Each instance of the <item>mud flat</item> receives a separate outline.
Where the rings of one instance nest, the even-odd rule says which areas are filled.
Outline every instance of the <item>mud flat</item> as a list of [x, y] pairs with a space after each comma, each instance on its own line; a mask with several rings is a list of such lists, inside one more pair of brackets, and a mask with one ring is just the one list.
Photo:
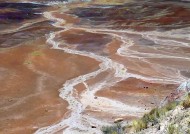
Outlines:
[[[0, 133], [14, 134], [27, 133], [33, 133], [39, 128], [53, 124], [61, 120], [69, 115], [68, 104], [67, 102], [59, 97], [59, 90], [65, 82], [66, 80], [97, 70], [99, 62], [90, 58], [82, 56], [69, 54], [59, 50], [55, 50], [51, 49], [51, 44], [46, 43], [46, 39], [48, 34], [59, 29], [52, 26], [50, 21], [37, 14], [37, 17], [20, 20], [20, 23], [14, 22], [13, 18], [10, 18], [10, 21], [5, 24], [4, 28], [0, 36], [1, 45], [0, 52], [1, 59], [0, 64], [0, 83], [1, 87], [0, 94]], [[0, 14], [13, 12], [16, 13], [14, 9], [7, 9], [0, 13]], [[19, 24], [13, 27], [13, 24], [14, 23]], [[52, 8], [47, 10], [52, 10], [56, 8]]]
[[2, 50], [0, 53], [2, 60], [0, 61], [1, 77], [1, 83], [0, 81], [1, 89], [1, 98], [0, 119], [1, 133], [31, 133], [39, 128], [56, 122], [63, 118], [63, 116], [67, 111], [67, 102], [59, 98], [59, 93], [58, 89], [60, 89], [65, 81], [74, 77], [96, 70], [99, 63], [89, 58], [67, 54], [58, 50], [53, 50], [49, 48], [45, 42], [45, 38], [42, 39], [34, 40], [16, 48], [7, 50]]
[[[170, 27], [171, 24], [163, 24], [162, 21], [149, 24], [148, 19], [153, 21], [159, 17], [169, 16], [173, 9], [165, 10], [160, 14], [156, 10], [160, 11], [162, 6], [166, 9], [168, 5], [164, 3], [160, 3], [161, 7], [150, 2], [143, 5], [138, 13], [133, 11], [138, 4], [134, 2], [118, 6], [102, 5], [86, 5], [92, 7], [82, 7], [78, 8], [72, 7], [71, 11], [61, 12], [57, 11], [52, 13], [47, 13], [45, 17], [56, 21], [55, 27], [63, 28], [65, 29], [52, 34], [49, 40], [55, 49], [63, 50], [69, 53], [81, 55], [93, 58], [101, 62], [99, 70], [67, 81], [64, 85], [60, 93], [61, 97], [69, 102], [71, 114], [68, 118], [56, 124], [42, 128], [35, 132], [38, 134], [45, 133], [54, 133], [62, 131], [67, 134], [72, 133], [100, 133], [101, 126], [113, 123], [115, 118], [123, 117], [125, 121], [140, 117], [154, 107], [160, 105], [163, 99], [177, 88], [180, 84], [189, 79], [178, 72], [190, 69], [186, 66], [182, 69], [180, 65], [173, 62], [184, 58], [183, 64], [188, 65], [189, 58], [187, 58], [187, 51], [184, 56], [181, 51], [169, 50], [170, 46], [183, 47], [190, 48], [186, 36], [177, 37], [173, 32], [180, 34], [188, 31], [179, 28], [188, 26], [190, 20], [185, 20], [184, 25], [178, 26], [173, 26], [178, 30], [172, 31], [173, 27]], [[183, 14], [175, 14], [179, 18], [187, 15]], [[188, 8], [184, 7], [185, 12], [189, 12]], [[152, 18], [150, 12], [156, 15]], [[155, 7], [156, 11], [151, 12]], [[146, 9], [149, 6], [154, 7]], [[143, 20], [142, 23], [137, 21]], [[175, 20], [177, 24], [179, 20]], [[67, 20], [70, 23], [67, 25]]]
[[161, 101], [174, 90], [178, 87], [178, 85], [170, 84], [162, 84], [146, 82], [145, 81], [133, 78], [129, 78], [125, 80], [124, 80], [109, 88], [105, 88], [100, 91], [96, 93], [97, 97], [100, 96], [105, 96], [114, 100], [118, 100], [124, 103], [141, 107], [144, 107], [144, 111], [149, 110], [153, 107], [159, 106]]

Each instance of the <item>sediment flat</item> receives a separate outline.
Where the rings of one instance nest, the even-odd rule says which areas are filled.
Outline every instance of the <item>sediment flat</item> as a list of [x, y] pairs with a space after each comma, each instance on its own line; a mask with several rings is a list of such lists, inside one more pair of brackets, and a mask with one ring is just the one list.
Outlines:
[[[156, 5], [154, 1], [141, 2], [131, 1], [117, 0], [113, 2], [99, 1], [66, 3], [53, 4], [49, 3], [44, 4], [30, 3], [6, 3], [0, 2], [2, 10], [0, 12], [0, 23], [2, 28], [0, 31], [0, 84], [1, 88], [0, 93], [0, 133], [13, 134], [28, 133], [60, 133], [73, 134], [77, 133], [86, 134], [92, 133], [100, 134], [102, 125], [111, 125], [116, 118], [123, 118], [124, 122], [141, 117], [145, 113], [162, 104], [162, 101], [179, 87], [181, 83], [185, 82], [190, 78], [189, 37], [188, 29], [190, 24], [190, 20], [188, 16], [190, 12], [189, 7], [182, 2], [159, 1]], [[22, 7], [29, 6], [28, 15], [21, 17], [19, 15], [26, 12]], [[30, 2], [38, 2], [36, 1], [27, 1]]]
[[0, 65], [0, 80], [1, 89], [0, 118], [1, 133], [15, 133], [31, 133], [35, 132], [38, 128], [44, 127], [57, 122], [63, 119], [67, 111], [69, 116], [68, 103], [59, 97], [59, 89], [62, 88], [62, 84], [67, 80], [92, 71], [98, 69], [98, 62], [90, 58], [76, 55], [68, 54], [63, 52], [59, 50], [55, 50], [51, 49], [50, 45], [46, 43], [45, 38], [41, 38], [36, 40], [30, 41], [19, 46], [15, 48], [5, 49], [7, 50], [1, 50], [0, 54], [1, 58]]

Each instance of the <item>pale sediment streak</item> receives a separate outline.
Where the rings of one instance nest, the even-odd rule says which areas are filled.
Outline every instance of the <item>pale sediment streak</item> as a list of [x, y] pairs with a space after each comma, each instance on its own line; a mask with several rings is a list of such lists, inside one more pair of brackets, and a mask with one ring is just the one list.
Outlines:
[[[134, 44], [133, 40], [122, 34], [134, 34], [142, 36], [142, 38], [150, 40], [158, 44], [166, 45], [170, 46], [179, 46], [190, 47], [190, 43], [174, 40], [175, 39], [179, 39], [190, 40], [190, 33], [185, 29], [180, 29], [163, 32], [154, 31], [150, 32], [138, 32], [131, 30], [120, 30], [100, 29], [94, 29], [82, 27], [74, 27], [74, 29], [78, 29], [93, 33], [101, 34], [101, 33], [110, 35], [115, 38], [117, 38], [123, 42], [119, 49], [118, 47], [117, 54], [124, 57], [126, 57], [135, 58], [143, 60], [144, 62], [148, 62], [147, 59], [150, 58], [160, 58], [177, 59], [182, 60], [189, 61], [190, 59], [188, 55], [184, 56], [179, 55], [174, 55], [170, 53], [164, 54], [151, 53], [146, 53], [135, 51], [130, 49], [130, 47], [134, 45]], [[176, 75], [174, 76], [178, 78], [161, 77], [145, 77], [141, 75], [134, 74], [130, 74], [131, 76], [136, 78], [154, 82], [161, 83], [175, 83], [179, 84], [187, 80], [187, 78], [186, 78], [181, 75], [180, 74], [179, 70], [173, 69], [175, 68], [170, 68]], [[64, 20], [57, 18], [54, 19], [58, 22], [55, 23], [57, 27], [60, 27], [59, 22], [61, 22]], [[164, 66], [157, 64], [151, 67], [156, 68], [158, 69], [161, 68], [165, 68]], [[162, 37], [167, 38], [165, 39], [160, 39], [157, 37]], [[52, 19], [54, 17], [50, 15]], [[167, 39], [168, 38], [173, 38], [171, 39]], [[186, 29], [190, 29], [189, 27]], [[169, 45], [168, 44], [169, 41]]]
[[[104, 86], [110, 85], [110, 86], [121, 80], [125, 79], [130, 76], [127, 73], [127, 69], [123, 65], [113, 61], [110, 59], [106, 57], [94, 54], [94, 53], [87, 52], [74, 50], [66, 48], [60, 48], [59, 46], [59, 42], [54, 41], [55, 36], [60, 33], [64, 31], [63, 29], [63, 31], [55, 32], [56, 33], [51, 33], [49, 38], [47, 42], [53, 45], [53, 49], [57, 49], [62, 50], [67, 53], [75, 54], [92, 58], [96, 60], [101, 62], [100, 67], [101, 68], [96, 71], [92, 72], [78, 77], [67, 81], [66, 82], [60, 90], [60, 95], [58, 95], [69, 103], [69, 105], [68, 109], [72, 110], [71, 111], [71, 114], [69, 118], [63, 120], [59, 123], [45, 128], [40, 129], [35, 133], [38, 134], [55, 133], [67, 127], [64, 132], [64, 134], [88, 133], [89, 134], [94, 133], [99, 134], [101, 133], [100, 128], [103, 124], [104, 125], [108, 124], [101, 120], [96, 119], [87, 115], [82, 114], [87, 106], [91, 106], [91, 105], [98, 109], [97, 105], [95, 104], [99, 104], [101, 110], [103, 110], [103, 106], [106, 105], [113, 108], [111, 110], [120, 108], [120, 111], [115, 111], [116, 113], [114, 114], [118, 114], [117, 112], [121, 113], [123, 108], [125, 112], [126, 111], [131, 111], [128, 109], [132, 109], [132, 112], [136, 112], [134, 114], [140, 111], [144, 111], [140, 108], [129, 106], [120, 102], [107, 99], [102, 97], [96, 100], [98, 100], [99, 101], [94, 101], [94, 94]], [[119, 79], [116, 81], [109, 82], [109, 85], [106, 80], [95, 87], [88, 87], [88, 84], [83, 84], [88, 88], [81, 96], [81, 101], [76, 97], [73, 96], [74, 92], [75, 91], [74, 86], [81, 83], [85, 83], [85, 81], [95, 77], [99, 74], [107, 70], [110, 69], [115, 72], [113, 77], [115, 77]], [[52, 19], [57, 21], [54, 25], [54, 26], [63, 28], [65, 27], [60, 26], [64, 21], [64, 20], [57, 18], [52, 18], [54, 17], [50, 13], [46, 13], [43, 15], [49, 19]], [[91, 128], [91, 124], [97, 126], [97, 129]], [[96, 102], [94, 103], [86, 103], [87, 101], [91, 102]], [[65, 29], [66, 30], [69, 28]], [[105, 106], [104, 109], [105, 111]]]
[[[51, 14], [54, 12], [44, 12], [44, 17], [45, 17], [51, 20], [55, 21], [55, 24], [54, 22], [53, 26], [61, 28], [65, 28], [62, 26], [61, 25], [65, 24], [65, 20], [64, 19], [56, 18]], [[54, 42], [49, 42], [52, 43]]]
[[[122, 30], [106, 29], [102, 28], [100, 29], [96, 28], [96, 31], [106, 32], [117, 33], [121, 33], [119, 34], [126, 33], [131, 34], [146, 35], [151, 35], [159, 37], [171, 38], [182, 39], [190, 40], [190, 27], [186, 27], [186, 28], [177, 29], [173, 30], [160, 32], [159, 31], [155, 31], [147, 32], [149, 31], [144, 32], [138, 31], [139, 32], [132, 30], [128, 29]], [[80, 28], [83, 29], [85, 28]]]
[[[117, 31], [113, 30], [107, 30], [112, 33], [107, 33], [110, 35], [117, 38], [123, 42], [119, 49], [117, 50], [117, 54], [120, 56], [128, 58], [130, 57], [131, 58], [141, 59], [143, 62], [151, 64], [147, 59], [148, 58], [173, 58], [186, 60], [190, 60], [190, 58], [186, 57], [172, 56], [159, 54], [151, 53], [146, 53], [135, 51], [130, 49], [130, 47], [134, 45], [134, 44], [133, 40], [124, 35], [119, 35], [114, 33], [117, 32]], [[133, 77], [139, 79], [145, 80], [151, 82], [159, 83], [178, 84], [182, 83], [188, 79], [181, 76], [181, 75], [179, 71], [173, 68], [171, 68], [167, 67], [175, 74], [175, 78], [172, 74], [170, 78], [170, 76], [154, 77], [145, 77], [141, 75], [135, 74], [130, 74], [132, 78]], [[143, 37], [147, 36], [152, 33], [147, 34], [147, 33], [131, 31], [125, 30], [127, 31], [118, 31], [120, 32], [123, 34], [124, 33], [135, 34], [139, 35], [139, 34]], [[163, 66], [155, 63], [152, 67], [160, 72], [162, 72], [158, 70], [160, 69], [167, 68]], [[104, 33], [108, 31], [104, 30], [106, 31], [102, 31], [100, 28], [98, 31], [100, 33]], [[188, 43], [185, 44], [188, 46]], [[182, 43], [184, 42], [180, 42], [178, 43]], [[173, 41], [172, 39], [171, 41]], [[129, 76], [129, 73], [128, 74]]]
[[[136, 112], [138, 111], [142, 111], [140, 112], [144, 111], [140, 108], [129, 106], [120, 102], [115, 101], [101, 97], [99, 99], [95, 100], [94, 99], [94, 94], [104, 86], [106, 86], [114, 84], [117, 82], [127, 78], [128, 77], [126, 68], [121, 64], [119, 64], [115, 62], [108, 58], [91, 53], [87, 52], [83, 52], [66, 48], [59, 48], [59, 43], [56, 42], [52, 39], [54, 39], [56, 34], [61, 33], [60, 32], [54, 33], [50, 34], [50, 38], [47, 41], [52, 44], [53, 44], [53, 48], [56, 49], [62, 50], [68, 53], [80, 55], [89, 57], [97, 60], [101, 62], [100, 67], [100, 69], [94, 72], [84, 75], [78, 77], [71, 80], [66, 81], [66, 83], [64, 84], [62, 89], [60, 89], [60, 97], [67, 101], [69, 104], [69, 108], [72, 112], [70, 117], [57, 124], [50, 127], [38, 130], [36, 133], [54, 133], [58, 131], [66, 126], [70, 126], [63, 132], [66, 134], [76, 133], [74, 129], [72, 128], [77, 128], [83, 132], [81, 133], [85, 133], [85, 131], [88, 133], [97, 133], [97, 134], [101, 133], [98, 129], [90, 128], [90, 124], [98, 126], [104, 125], [107, 124], [103, 122], [93, 118], [86, 115], [84, 115], [80, 114], [84, 111], [87, 106], [91, 106], [93, 104], [100, 104], [98, 105], [94, 105], [91, 107], [95, 106], [96, 108], [105, 111], [109, 111], [111, 106], [113, 111], [113, 109], [121, 109], [117, 111], [115, 111], [116, 113], [115, 114], [121, 113], [125, 111], [126, 113], [128, 110], [128, 114], [130, 114], [130, 111], [134, 112], [133, 115], [138, 113]], [[87, 87], [92, 89], [91, 90], [87, 89], [88, 90], [81, 95], [81, 102], [74, 97], [73, 96], [74, 86], [75, 86], [80, 83], [84, 83], [85, 81], [95, 77], [102, 72], [106, 71], [108, 69], [113, 69], [115, 72], [114, 77], [118, 77], [121, 78], [117, 81], [113, 81], [108, 83], [107, 82], [103, 83], [99, 83], [99, 86], [91, 87]], [[87, 125], [81, 125], [86, 122], [88, 122]], [[105, 109], [106, 104], [109, 108]], [[86, 103], [88, 101], [91, 103]], [[103, 109], [104, 106], [104, 110]]]
[[[47, 42], [53, 45], [53, 49], [57, 49], [62, 50], [67, 53], [79, 55], [89, 57], [101, 62], [99, 69], [95, 71], [75, 78], [67, 81], [60, 90], [60, 97], [67, 101], [69, 104], [68, 110], [69, 108], [71, 111], [71, 115], [67, 119], [63, 119], [60, 123], [47, 127], [39, 129], [35, 134], [52, 134], [64, 129], [64, 134], [75, 134], [79, 133], [83, 134], [87, 133], [88, 134], [101, 134], [100, 127], [107, 124], [103, 120], [99, 120], [84, 114], [83, 113], [86, 107], [89, 106], [93, 109], [102, 111], [107, 112], [111, 111], [112, 114], [118, 114], [122, 115], [122, 113], [127, 113], [129, 116], [131, 112], [138, 114], [139, 111], [143, 112], [142, 109], [134, 106], [130, 106], [118, 101], [102, 97], [98, 97], [98, 99], [94, 99], [95, 93], [100, 90], [104, 87], [108, 87], [113, 85], [120, 81], [125, 79], [129, 77], [133, 77], [141, 79], [150, 81], [154, 81], [164, 83], [163, 78], [144, 77], [140, 75], [127, 73], [127, 70], [125, 66], [116, 62], [109, 58], [92, 53], [83, 51], [79, 51], [70, 49], [63, 47], [64, 48], [59, 47], [60, 43], [54, 40], [56, 35], [69, 29], [73, 27], [62, 26], [66, 22], [62, 19], [54, 17], [51, 12], [47, 12], [43, 14], [48, 19], [57, 21], [53, 25], [57, 27], [66, 29], [58, 32], [51, 33]], [[73, 28], [76, 29], [82, 29], [89, 32], [94, 33], [98, 33], [107, 32], [106, 34], [113, 36], [111, 37], [119, 38], [123, 43], [119, 49], [117, 50], [117, 54], [121, 56], [132, 56], [137, 58], [142, 57], [140, 58], [148, 57], [141, 53], [141, 56], [137, 56], [133, 54], [131, 49], [129, 54], [126, 53], [129, 47], [133, 45], [133, 41], [129, 39], [114, 33], [115, 32], [120, 33], [127, 32], [125, 31], [105, 30], [100, 29], [100, 30], [96, 29], [80, 28]], [[86, 81], [96, 77], [99, 74], [103, 72], [108, 70], [108, 69], [115, 73], [112, 77], [117, 78], [117, 80], [110, 80], [110, 78], [104, 80], [94, 85], [90, 86], [86, 83]], [[82, 82], [85, 85], [86, 89], [80, 96], [75, 97], [74, 95], [75, 91], [74, 87]], [[180, 80], [166, 79], [165, 83], [178, 83], [185, 80], [182, 77]], [[150, 39], [150, 36], [144, 33], [138, 33], [145, 37]], [[166, 58], [167, 55], [157, 55], [157, 56]], [[97, 126], [97, 129], [91, 128], [91, 125]], [[167, 58], [177, 58], [172, 56], [168, 56]], [[135, 33], [132, 31], [127, 31], [129, 33]], [[183, 44], [184, 46], [188, 46], [190, 44]], [[149, 54], [148, 56], [153, 57], [154, 55]], [[154, 39], [156, 43], [159, 41]], [[189, 60], [188, 56], [185, 60]], [[178, 58], [183, 58], [185, 57], [176, 57]]]
[[[129, 47], [133, 45], [133, 41], [128, 39], [124, 39], [128, 41], [125, 42], [128, 42], [129, 45], [124, 45], [127, 43], [125, 43], [118, 49], [117, 54], [121, 56], [133, 58], [140, 59], [145, 62], [149, 63], [151, 66], [151, 64], [148, 60], [148, 58], [166, 58], [170, 59], [172, 58], [176, 59], [180, 59], [189, 61], [190, 59], [190, 58], [186, 57], [172, 56], [161, 54], [149, 53], [145, 53], [131, 50]], [[145, 77], [133, 74], [133, 77], [154, 82], [155, 81], [157, 83], [168, 83], [179, 84], [187, 80], [188, 79], [184, 77], [180, 74], [179, 70], [174, 69], [176, 68], [166, 67], [171, 71], [169, 72], [173, 71], [171, 72], [175, 73], [169, 76], [163, 76], [159, 78], [160, 77]], [[167, 68], [163, 65], [158, 64], [154, 63], [155, 64], [151, 67], [154, 69], [160, 72], [161, 74], [161, 70], [159, 69], [165, 69]]]
[[[97, 29], [83, 28], [85, 27], [79, 28], [78, 27], [74, 29], [78, 29], [83, 30], [92, 33], [102, 34], [106, 34], [110, 35], [114, 38], [116, 38], [123, 42], [122, 43], [116, 54], [123, 57], [129, 58], [133, 58], [140, 59], [145, 62], [149, 63], [150, 65], [152, 64], [148, 61], [146, 60], [149, 58], [162, 58], [175, 59], [190, 60], [190, 58], [187, 57], [183, 58], [184, 57], [166, 55], [151, 53], [146, 53], [135, 51], [130, 49], [130, 47], [134, 45], [134, 43], [132, 39], [128, 38], [125, 34], [132, 34], [141, 35], [142, 37], [154, 35], [154, 34], [147, 32], [137, 32], [129, 30], [119, 30], [101, 29]], [[188, 79], [184, 77], [180, 74], [179, 70], [173, 69], [175, 68], [169, 68], [169, 67], [167, 68], [171, 70], [174, 72], [175, 76], [171, 75], [171, 77], [167, 76], [163, 77], [151, 76], [145, 76], [132, 73], [134, 74], [132, 74], [128, 72], [128, 76], [147, 81], [152, 82], [158, 83], [175, 84], [180, 84]], [[165, 68], [165, 67], [159, 64], [154, 63], [154, 64], [152, 67], [159, 71], [159, 69]], [[167, 31], [166, 37], [175, 37], [177, 36], [173, 36], [172, 33], [168, 32]], [[154, 32], [156, 36], [160, 37], [159, 36], [159, 33], [155, 32]], [[186, 38], [186, 37], [187, 36], [183, 37]], [[118, 34], [115, 33], [120, 33]], [[171, 41], [173, 41], [172, 39]]]
[[[117, 54], [123, 57], [130, 58], [134, 58], [139, 59], [150, 64], [151, 66], [151, 64], [148, 60], [148, 59], [157, 58], [172, 59], [176, 59], [188, 62], [190, 60], [189, 55], [183, 55], [174, 53], [175, 55], [171, 53], [160, 54], [152, 53], [151, 52], [147, 53], [139, 52], [135, 50], [130, 49], [130, 47], [134, 45], [134, 43], [132, 39], [128, 38], [125, 34], [133, 34], [142, 36], [142, 38], [147, 39], [154, 42], [159, 45], [161, 44], [169, 47], [172, 49], [173, 45], [175, 47], [183, 47], [188, 48], [190, 47], [190, 43], [187, 41], [190, 41], [190, 33], [186, 32], [185, 36], [184, 34], [180, 35], [179, 33], [183, 33], [185, 29], [171, 30], [172, 31], [163, 32], [159, 32], [155, 31], [151, 32], [138, 32], [130, 30], [110, 30], [98, 29], [96, 30], [103, 33], [108, 32], [110, 32], [107, 34], [110, 34], [120, 39], [123, 43], [117, 51]], [[167, 76], [163, 77], [144, 77], [140, 75], [132, 74], [131, 75], [136, 78], [154, 82], [159, 83], [167, 83], [180, 84], [188, 80], [189, 79], [185, 77], [180, 74], [180, 70], [171, 67], [167, 67], [173, 74], [169, 75], [165, 74]], [[157, 70], [158, 71], [162, 69], [166, 69], [166, 67], [166, 66], [154, 63], [154, 65], [152, 65], [152, 68]], [[186, 42], [181, 41], [176, 40], [179, 39], [186, 40]], [[122, 35], [114, 34], [118, 33]]]

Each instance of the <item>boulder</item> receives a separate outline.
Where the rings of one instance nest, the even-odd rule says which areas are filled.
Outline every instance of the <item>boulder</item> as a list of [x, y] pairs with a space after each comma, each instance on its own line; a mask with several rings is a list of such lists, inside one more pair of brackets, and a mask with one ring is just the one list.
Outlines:
[[121, 118], [118, 118], [114, 120], [114, 123], [118, 123], [123, 121], [125, 119]]

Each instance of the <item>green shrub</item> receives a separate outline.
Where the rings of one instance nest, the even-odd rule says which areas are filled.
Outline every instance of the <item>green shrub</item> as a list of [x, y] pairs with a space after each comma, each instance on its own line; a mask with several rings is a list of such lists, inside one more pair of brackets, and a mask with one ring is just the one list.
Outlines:
[[135, 131], [136, 132], [140, 131], [147, 128], [147, 122], [144, 122], [146, 121], [139, 119], [141, 120], [137, 120], [133, 121], [132, 126], [132, 127]]
[[163, 107], [164, 108], [167, 110], [165, 111], [169, 111], [175, 109], [175, 107], [180, 103], [173, 101], [175, 102], [172, 102]]
[[145, 122], [147, 124], [150, 122], [154, 124], [156, 124], [158, 121], [159, 116], [158, 118], [159, 115], [157, 109], [155, 112], [151, 114], [149, 113], [150, 114], [145, 114], [141, 120], [143, 120], [143, 122]]
[[38, 51], [34, 51], [30, 54], [33, 56], [41, 56], [42, 54], [42, 52]]
[[187, 97], [187, 99], [182, 102], [182, 105], [185, 109], [190, 107], [190, 92]]
[[157, 108], [153, 109], [148, 113], [144, 115], [141, 119], [133, 121], [132, 125], [132, 129], [136, 132], [140, 131], [147, 128], [147, 127], [150, 122], [153, 126], [154, 125], [158, 123], [160, 118], [166, 114], [166, 112], [167, 112], [175, 108], [178, 104], [177, 102], [172, 102], [161, 108]]
[[172, 124], [171, 123], [168, 127], [167, 133], [170, 134], [179, 134], [179, 128], [175, 126]]
[[190, 134], [190, 129], [188, 129], [187, 132], [187, 134]]
[[[128, 128], [130, 132], [131, 130], [135, 132], [137, 132], [147, 128], [150, 122], [151, 125], [155, 125], [160, 121], [158, 120], [166, 114], [166, 112], [167, 112], [176, 108], [177, 105], [179, 105], [179, 102], [171, 102], [173, 103], [169, 103], [163, 107], [159, 108], [152, 109], [149, 113], [145, 114], [141, 119], [135, 120], [133, 121], [131, 126], [130, 127], [126, 127], [126, 131]], [[123, 134], [124, 130], [122, 129], [121, 125], [118, 125], [118, 124], [114, 126], [104, 127], [102, 129], [103, 133], [106, 134]], [[168, 133], [172, 132], [173, 130], [172, 126], [169, 126], [168, 129]]]
[[147, 125], [150, 121], [153, 125], [154, 125], [158, 123], [158, 119], [164, 115], [166, 115], [164, 114], [168, 111], [167, 108], [156, 108], [152, 110], [149, 112], [150, 113], [144, 115], [141, 120], [144, 120], [142, 121], [146, 122]]
[[167, 133], [170, 134], [174, 134], [175, 128], [173, 125], [170, 125], [169, 124]]
[[101, 128], [103, 129], [101, 129], [104, 134], [124, 134], [124, 130], [120, 123], [117, 124], [112, 126], [105, 126]]
[[190, 107], [190, 98], [189, 100], [185, 100], [183, 103], [183, 107], [186, 109]]

